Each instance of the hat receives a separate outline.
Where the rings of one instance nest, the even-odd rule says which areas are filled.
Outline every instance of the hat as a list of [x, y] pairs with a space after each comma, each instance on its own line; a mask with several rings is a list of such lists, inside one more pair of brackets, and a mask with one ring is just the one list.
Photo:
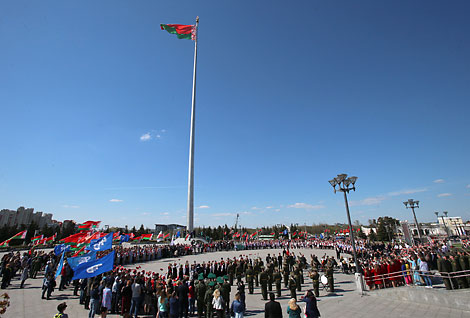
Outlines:
[[209, 280], [210, 279], [216, 278], [216, 275], [213, 273], [209, 273], [208, 276]]
[[60, 313], [61, 312], [66, 309], [67, 305], [66, 306], [66, 302], [62, 302], [64, 303], [60, 303], [57, 307], [57, 309]]
[[215, 283], [216, 282], [212, 281], [211, 282], [210, 281], [208, 285], [212, 287], [213, 285], [214, 287]]
[[200, 273], [198, 276], [198, 280], [204, 280], [204, 276], [203, 273]]
[[229, 278], [229, 276], [228, 275], [224, 275], [223, 279], [224, 278], [226, 280], [230, 279]]
[[216, 283], [223, 283], [224, 282], [222, 277], [217, 277], [216, 281], [218, 282]]

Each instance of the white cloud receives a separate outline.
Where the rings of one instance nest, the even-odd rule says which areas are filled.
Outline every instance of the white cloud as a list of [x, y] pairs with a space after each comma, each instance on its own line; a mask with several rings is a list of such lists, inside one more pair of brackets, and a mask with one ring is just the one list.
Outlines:
[[211, 207], [207, 205], [206, 205], [202, 205], [196, 208], [201, 209], [207, 209]]
[[151, 139], [151, 137], [150, 133], [147, 133], [143, 134], [140, 138], [141, 141], [147, 141]]
[[160, 129], [161, 133], [165, 133], [166, 131], [166, 129], [161, 129], [161, 131]]
[[110, 199], [109, 202], [123, 202], [123, 200], [117, 199]]
[[67, 208], [76, 209], [80, 208], [80, 206], [76, 205], [62, 205], [63, 208]]
[[279, 212], [281, 210], [279, 209], [275, 209], [276, 212]]
[[443, 179], [437, 179], [432, 182], [434, 183], [443, 183], [446, 181]]
[[274, 207], [270, 206], [267, 206], [266, 209], [272, 209]]
[[375, 197], [369, 197], [359, 201], [351, 201], [350, 204], [352, 206], [364, 206], [364, 205], [368, 206], [373, 205], [377, 205], [379, 204], [387, 198], [384, 196], [377, 196]]
[[253, 210], [261, 210], [261, 208], [254, 206], [250, 208]]
[[161, 137], [160, 133], [159, 135], [158, 133], [155, 137], [155, 138], [160, 139]]
[[325, 208], [325, 206], [323, 205], [313, 205], [305, 203], [296, 203], [294, 204], [286, 206], [289, 208], [297, 208], [309, 210], [313, 210]]
[[211, 215], [214, 217], [224, 217], [233, 216], [236, 214], [232, 213], [215, 213]]
[[164, 213], [160, 213], [163, 215], [169, 215], [169, 212], [162, 212]]
[[425, 192], [429, 190], [426, 188], [418, 188], [416, 189], [409, 189], [392, 192], [391, 192], [386, 195], [391, 196], [396, 196], [408, 194], [412, 194], [416, 193]]
[[466, 187], [466, 188], [470, 189], [470, 185], [469, 183]]
[[147, 212], [143, 212], [142, 215], [144, 216], [148, 216], [152, 214], [148, 212]]
[[440, 193], [442, 194], [438, 194], [437, 197], [449, 197], [453, 195], [450, 193]]

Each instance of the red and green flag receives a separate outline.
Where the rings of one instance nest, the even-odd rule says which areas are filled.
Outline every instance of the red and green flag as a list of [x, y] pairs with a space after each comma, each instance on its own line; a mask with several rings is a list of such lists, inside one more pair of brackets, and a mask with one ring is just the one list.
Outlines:
[[140, 237], [141, 240], [151, 240], [152, 238], [152, 234], [142, 234]]
[[36, 236], [32, 238], [31, 237], [31, 242], [32, 242], [36, 245], [42, 240], [44, 236], [42, 235], [38, 235], [40, 236]]
[[23, 230], [25, 231], [22, 231], [18, 233], [11, 238], [10, 239], [10, 240], [15, 239], [24, 239], [26, 238], [27, 230]]
[[194, 25], [169, 24], [161, 24], [161, 30], [165, 30], [171, 34], [176, 34], [179, 39], [190, 39], [195, 40], [196, 36], [196, 29]]

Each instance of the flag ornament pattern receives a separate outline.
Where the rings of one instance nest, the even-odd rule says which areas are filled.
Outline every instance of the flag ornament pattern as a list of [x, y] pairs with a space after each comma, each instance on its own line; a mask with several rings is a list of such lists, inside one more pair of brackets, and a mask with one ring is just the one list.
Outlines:
[[194, 25], [169, 24], [161, 24], [161, 30], [165, 30], [171, 34], [176, 34], [179, 39], [187, 39], [196, 40], [196, 29]]

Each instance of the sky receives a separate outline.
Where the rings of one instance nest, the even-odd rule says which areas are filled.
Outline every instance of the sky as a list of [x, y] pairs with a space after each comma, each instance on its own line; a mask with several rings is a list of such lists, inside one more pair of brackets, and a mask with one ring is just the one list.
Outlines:
[[421, 202], [416, 216], [420, 222], [436, 221], [435, 210], [470, 219], [469, 125], [470, 121], [470, 26], [468, 1], [224, 1], [125, 1], [121, 0], [41, 1], [6, 0], [0, 2], [0, 208], [13, 209], [23, 206], [54, 214], [54, 219], [101, 220], [104, 224], [154, 227], [154, 223], [186, 223], [190, 115], [194, 44], [159, 29], [159, 23], [194, 24], [196, 16], [200, 16], [197, 73], [195, 157], [195, 226], [233, 225], [238, 212], [241, 226], [254, 227], [278, 224], [346, 223], [343, 194], [334, 192], [328, 181], [340, 173], [358, 176], [357, 189], [349, 194], [351, 218], [367, 225], [369, 220], [385, 215], [412, 222], [412, 213], [401, 203], [411, 198]]

